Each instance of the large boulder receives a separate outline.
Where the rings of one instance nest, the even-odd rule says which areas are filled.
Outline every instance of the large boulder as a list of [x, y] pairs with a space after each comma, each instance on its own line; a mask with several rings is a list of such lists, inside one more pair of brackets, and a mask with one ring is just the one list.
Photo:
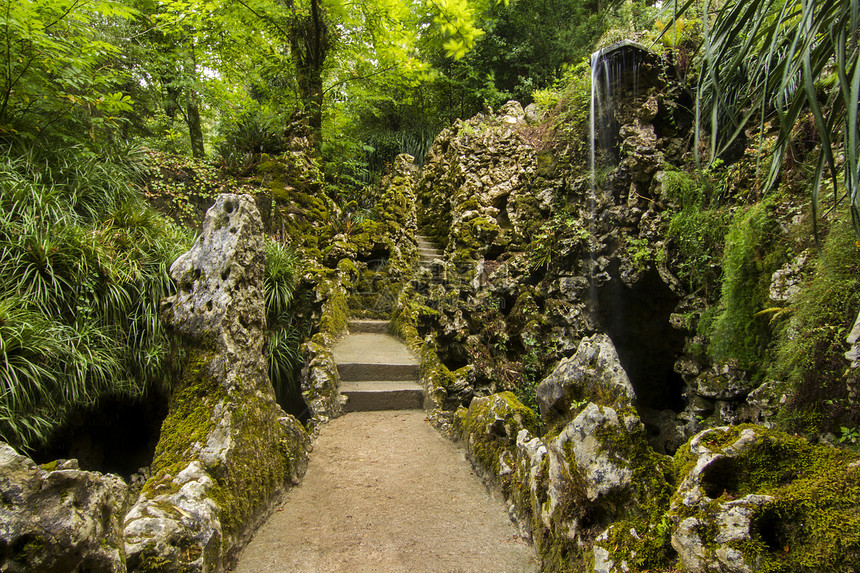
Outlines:
[[537, 398], [541, 416], [547, 424], [564, 423], [573, 418], [584, 403], [590, 402], [615, 408], [629, 407], [635, 398], [635, 394], [628, 376], [621, 364], [616, 350], [610, 338], [604, 334], [596, 334], [581, 341], [576, 353], [569, 358], [562, 360], [551, 374], [540, 383], [537, 389]]
[[755, 571], [860, 571], [860, 463], [855, 456], [827, 445], [813, 445], [802, 438], [751, 425], [710, 429], [696, 435], [675, 456], [679, 485], [668, 514], [673, 522], [671, 542], [685, 571], [692, 573], [747, 573]]
[[[566, 474], [574, 472], [581, 478], [586, 498], [592, 502], [625, 489], [631, 484], [632, 476], [627, 452], [612, 447], [613, 435], [635, 430], [640, 423], [637, 417], [631, 415], [622, 420], [614, 409], [590, 403], [572, 422], [568, 424], [556, 438], [548, 443], [548, 449], [558, 463], [550, 466], [559, 468], [563, 465]], [[570, 461], [576, 466], [571, 467]]]
[[78, 470], [76, 460], [57, 462], [41, 467], [6, 444], [0, 443], [0, 565], [0, 571], [15, 573], [35, 572], [62, 573], [75, 571], [122, 572], [126, 570], [123, 550], [121, 521], [126, 506], [127, 486], [118, 476]]
[[[670, 458], [655, 453], [648, 445], [645, 429], [632, 408], [616, 410], [610, 407], [590, 403], [555, 436], [535, 437], [526, 428], [520, 431], [516, 443], [515, 487], [511, 488], [510, 497], [521, 514], [530, 518], [528, 525], [540, 554], [551, 557], [543, 562], [546, 571], [584, 570], [591, 556], [589, 551], [609, 525], [624, 520], [623, 532], [638, 531], [643, 556], [661, 551], [660, 537], [654, 534], [660, 516], [667, 508], [671, 492], [669, 486]], [[614, 536], [607, 549], [597, 548], [603, 562], [619, 562], [623, 559], [611, 552], [619, 548]], [[643, 566], [652, 562], [640, 560]]]
[[252, 197], [222, 194], [204, 218], [203, 232], [190, 251], [179, 257], [170, 270], [178, 285], [177, 294], [164, 301], [161, 315], [183, 338], [188, 357], [179, 385], [174, 391], [155, 454], [150, 477], [124, 522], [125, 547], [129, 569], [184, 573], [224, 570], [289, 485], [297, 483], [306, 468], [310, 439], [297, 419], [284, 413], [276, 403], [263, 351], [265, 321], [263, 276], [265, 267], [265, 250], [260, 217]]
[[525, 406], [510, 391], [473, 399], [468, 408], [459, 407], [454, 420], [454, 429], [456, 436], [466, 444], [468, 455], [476, 466], [482, 469], [489, 480], [505, 487], [510, 485], [516, 463], [517, 437], [523, 429], [533, 433], [537, 432], [537, 420], [533, 411]]
[[[161, 317], [178, 333], [191, 343], [217, 351], [217, 357], [213, 365], [222, 371], [217, 373], [227, 389], [242, 384], [251, 391], [259, 380], [259, 370], [263, 363], [265, 312], [263, 279], [266, 261], [262, 222], [253, 198], [246, 195], [221, 194], [206, 214], [201, 234], [190, 250], [179, 257], [171, 266], [170, 273], [177, 286], [177, 292], [162, 303]], [[244, 373], [253, 375], [249, 379]]]

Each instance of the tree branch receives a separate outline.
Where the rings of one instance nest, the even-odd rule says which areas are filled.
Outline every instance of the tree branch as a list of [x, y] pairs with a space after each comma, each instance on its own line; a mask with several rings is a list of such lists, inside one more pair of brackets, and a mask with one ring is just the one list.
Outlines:
[[391, 65], [391, 66], [364, 76], [349, 78], [336, 83], [330, 87], [323, 91], [323, 95], [327, 94], [330, 91], [340, 86], [348, 83], [355, 80], [361, 80], [368, 79], [394, 69], [397, 65]]
[[270, 17], [259, 13], [247, 4], [242, 0], [235, 0], [253, 14], [263, 21], [267, 22], [273, 26], [281, 33], [288, 38], [290, 37], [290, 33], [285, 30]]

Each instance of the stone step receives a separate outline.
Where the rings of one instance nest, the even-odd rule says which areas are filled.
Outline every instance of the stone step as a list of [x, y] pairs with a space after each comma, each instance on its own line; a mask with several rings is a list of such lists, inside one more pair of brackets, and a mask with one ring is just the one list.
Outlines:
[[437, 248], [434, 242], [428, 237], [420, 235], [416, 235], [416, 240], [418, 247], [423, 248]]
[[352, 319], [348, 321], [348, 331], [353, 334], [366, 333], [385, 334], [388, 332], [389, 322], [388, 320], [356, 319]]
[[338, 362], [337, 366], [339, 375], [342, 382], [356, 382], [372, 380], [381, 381], [418, 381], [420, 372], [418, 364], [404, 363], [386, 363], [356, 362], [344, 363]]
[[431, 255], [438, 255], [442, 253], [438, 250], [433, 248], [423, 248], [419, 247], [418, 249], [418, 253], [422, 255], [428, 254]]
[[406, 365], [417, 365], [418, 363], [415, 357], [401, 341], [393, 336], [387, 334], [373, 333], [357, 333], [346, 337], [335, 344], [332, 349], [336, 363], [360, 363]]
[[340, 389], [341, 394], [347, 397], [348, 401], [345, 408], [347, 412], [389, 410], [422, 409], [424, 405], [424, 395], [421, 386], [414, 382], [403, 382], [381, 381], [349, 382], [342, 382]]

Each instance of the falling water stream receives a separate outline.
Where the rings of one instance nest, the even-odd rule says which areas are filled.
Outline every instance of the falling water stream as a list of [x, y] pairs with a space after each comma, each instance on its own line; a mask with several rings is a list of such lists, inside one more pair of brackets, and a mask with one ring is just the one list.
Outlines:
[[[677, 301], [654, 269], [647, 271], [633, 284], [624, 284], [619, 275], [617, 257], [609, 257], [611, 261], [602, 260], [595, 248], [589, 248], [590, 270], [589, 304], [594, 327], [610, 335], [636, 392], [638, 405], [644, 418], [649, 410], [682, 410], [682, 379], [673, 371], [674, 355], [683, 344], [680, 334], [670, 328], [668, 318]], [[619, 116], [631, 117], [629, 106], [636, 106], [640, 88], [640, 72], [648, 51], [629, 40], [596, 51], [591, 57], [590, 138], [589, 162], [590, 184], [588, 231], [594, 237], [608, 230], [598, 226], [601, 205], [618, 199], [609, 197], [610, 193], [620, 192], [605, 183], [604, 173], [608, 169], [617, 167], [620, 161], [621, 127]], [[591, 240], [594, 247], [599, 243], [596, 238]]]

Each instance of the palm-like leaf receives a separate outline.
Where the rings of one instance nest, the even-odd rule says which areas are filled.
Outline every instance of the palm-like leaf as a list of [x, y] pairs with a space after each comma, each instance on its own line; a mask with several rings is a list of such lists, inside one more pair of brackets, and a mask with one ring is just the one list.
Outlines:
[[[767, 183], [769, 187], [775, 183], [782, 161], [791, 145], [791, 131], [803, 112], [811, 111], [821, 140], [821, 147], [812, 187], [813, 208], [818, 209], [818, 195], [825, 171], [829, 171], [834, 183], [834, 194], [838, 192], [836, 150], [840, 146], [845, 155], [844, 180], [856, 233], [860, 236], [860, 132], [857, 124], [860, 101], [860, 0], [832, 0], [824, 2], [809, 0], [731, 0], [720, 7], [710, 27], [707, 0], [705, 4], [705, 38], [703, 44], [704, 68], [698, 85], [697, 117], [707, 116], [711, 140], [711, 157], [716, 158], [755, 121], [763, 128], [766, 121], [775, 120], [779, 131]], [[679, 7], [675, 2], [674, 15], [676, 19], [691, 9], [695, 0], [688, 0]], [[821, 80], [831, 73], [837, 76], [831, 87]]]

